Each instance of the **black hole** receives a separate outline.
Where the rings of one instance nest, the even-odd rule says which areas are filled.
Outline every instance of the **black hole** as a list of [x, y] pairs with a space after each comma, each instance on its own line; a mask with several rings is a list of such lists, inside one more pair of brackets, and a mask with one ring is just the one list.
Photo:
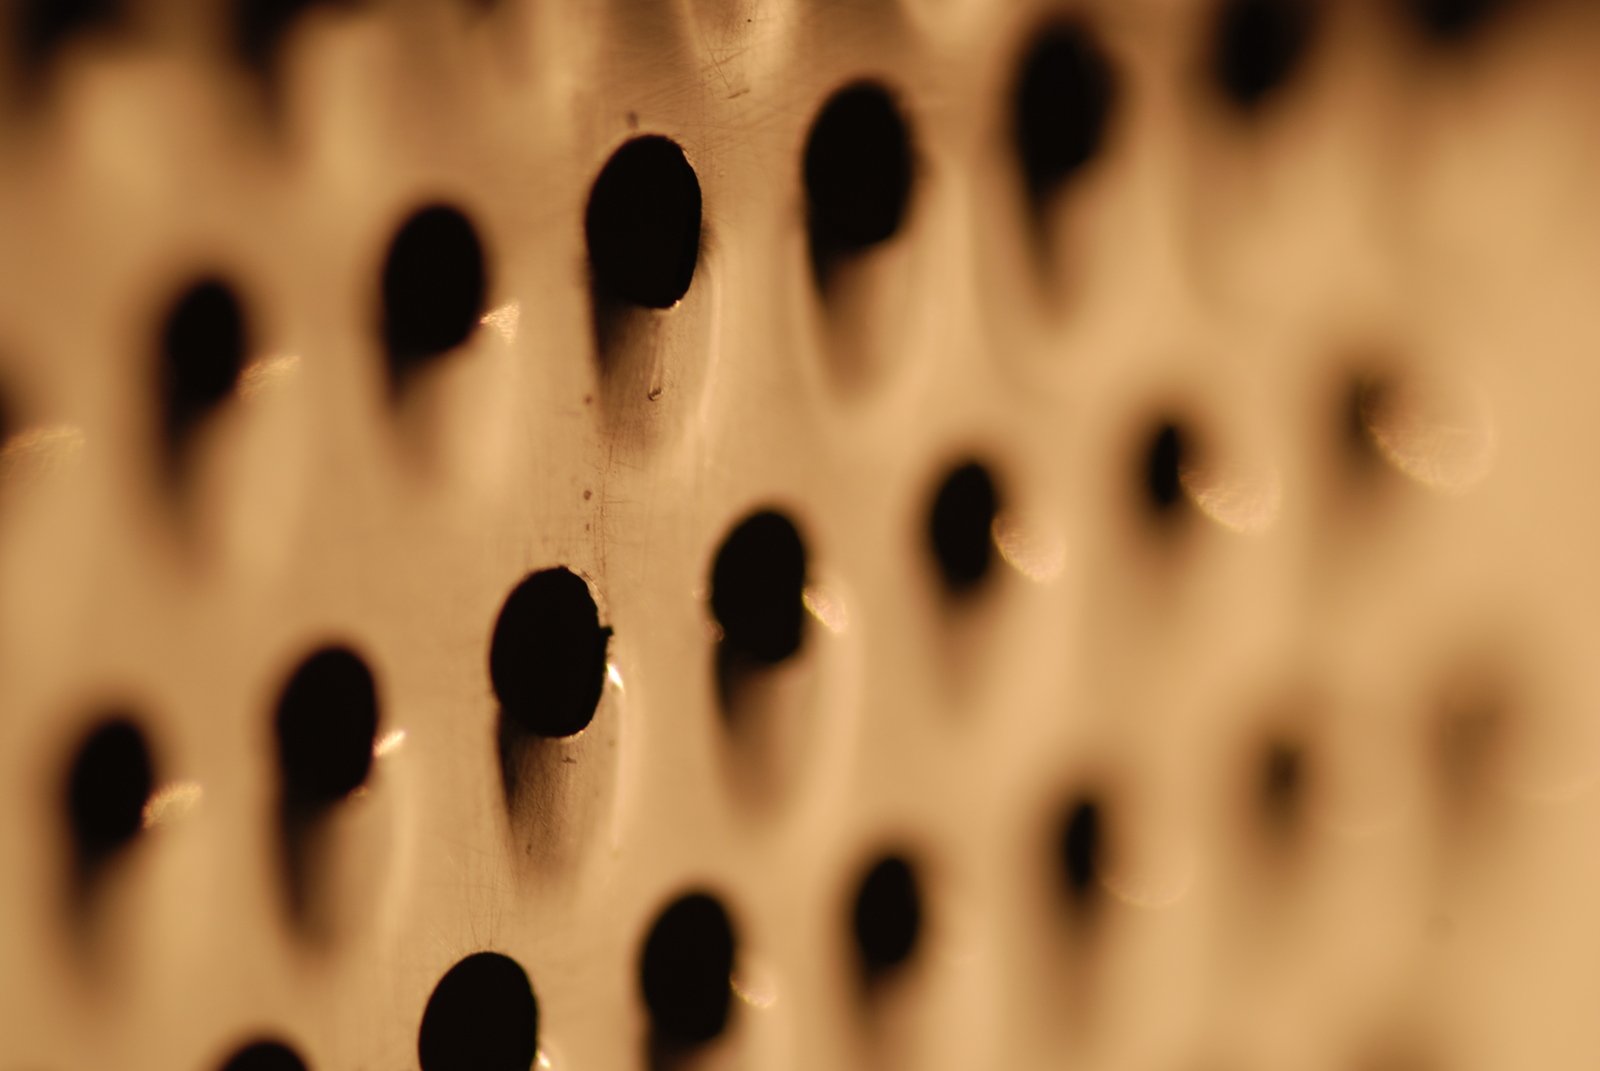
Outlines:
[[821, 268], [835, 256], [853, 254], [891, 238], [901, 225], [910, 195], [912, 179], [912, 151], [909, 131], [888, 91], [877, 83], [863, 82], [844, 87], [828, 100], [812, 127], [805, 152], [804, 177], [809, 203], [809, 223], [814, 257]]
[[487, 288], [484, 254], [473, 225], [458, 209], [437, 204], [418, 211], [399, 229], [386, 256], [382, 284], [382, 332], [393, 375], [398, 382], [414, 366], [463, 344], [473, 332], [482, 314]]
[[492, 636], [489, 660], [491, 683], [505, 713], [528, 732], [547, 737], [571, 736], [585, 728], [593, 717], [603, 689], [610, 629], [600, 626], [597, 607], [584, 579], [562, 567], [532, 573], [511, 592], [501, 611]]
[[883, 972], [906, 961], [914, 950], [921, 929], [922, 915], [916, 877], [909, 863], [901, 857], [887, 857], [878, 862], [865, 877], [858, 892], [854, 910], [854, 932], [863, 963], [870, 975]]
[[1464, 39], [1488, 22], [1490, 18], [1509, 5], [1508, 0], [1402, 0], [1412, 16], [1430, 36], [1439, 41], [1448, 42]]
[[208, 279], [195, 284], [179, 297], [165, 320], [161, 343], [163, 400], [166, 438], [170, 449], [181, 449], [194, 427], [232, 394], [244, 362], [248, 343], [244, 314], [233, 291], [219, 279]]
[[1262, 808], [1270, 831], [1279, 836], [1284, 836], [1293, 831], [1298, 823], [1306, 779], [1305, 756], [1299, 748], [1283, 741], [1273, 741], [1267, 747], [1261, 763], [1259, 790]]
[[1242, 108], [1253, 108], [1286, 83], [1308, 50], [1314, 26], [1313, 0], [1229, 0], [1219, 12], [1212, 52], [1213, 77], [1230, 99]]
[[306, 1071], [304, 1063], [294, 1051], [282, 1043], [270, 1041], [261, 1041], [249, 1045], [239, 1050], [223, 1066], [222, 1071]]
[[801, 537], [792, 522], [779, 512], [759, 511], [735, 527], [717, 553], [711, 580], [711, 608], [723, 631], [723, 643], [729, 652], [760, 664], [775, 664], [793, 655], [802, 643], [804, 618], [803, 591], [806, 578], [806, 557]]
[[526, 972], [513, 960], [496, 952], [480, 952], [464, 958], [449, 970], [438, 983], [422, 1016], [418, 1040], [418, 1053], [422, 1071], [529, 1071], [537, 1054], [539, 1015], [537, 1002]]
[[645, 943], [640, 966], [642, 990], [657, 1040], [674, 1045], [693, 1045], [709, 1041], [723, 1031], [729, 1014], [730, 982], [736, 943], [728, 916], [716, 899], [698, 892], [675, 901], [658, 917]]
[[47, 64], [71, 36], [113, 24], [122, 16], [122, 6], [119, 0], [23, 0], [14, 24], [23, 66], [35, 70]]
[[1146, 500], [1152, 510], [1159, 516], [1172, 515], [1183, 502], [1182, 470], [1189, 448], [1186, 434], [1177, 424], [1167, 422], [1159, 425], [1146, 446], [1142, 460], [1142, 484]]
[[144, 809], [153, 785], [152, 762], [142, 732], [129, 720], [118, 716], [99, 725], [88, 734], [74, 758], [67, 780], [67, 802], [69, 819], [80, 857], [91, 862], [130, 841], [140, 831]]
[[700, 248], [702, 201], [697, 176], [678, 145], [665, 137], [645, 136], [627, 142], [611, 157], [594, 183], [586, 213], [586, 234], [595, 287], [600, 296], [639, 306], [664, 309], [678, 302], [690, 288]]
[[374, 679], [362, 659], [344, 647], [327, 647], [313, 653], [300, 664], [283, 690], [278, 703], [276, 726], [285, 801], [291, 809], [314, 810], [334, 803], [362, 784], [369, 772], [378, 717]]
[[234, 33], [239, 56], [246, 65], [259, 70], [270, 68], [276, 61], [284, 40], [296, 18], [318, 3], [328, 3], [332, 0], [235, 0]]
[[992, 559], [992, 527], [999, 508], [998, 492], [986, 468], [977, 462], [969, 462], [955, 469], [939, 488], [930, 511], [928, 532], [932, 549], [948, 589], [957, 594], [973, 590], [988, 574]]
[[1096, 156], [1103, 143], [1117, 93], [1112, 68], [1089, 29], [1077, 21], [1052, 25], [1038, 36], [1024, 58], [1015, 92], [1014, 134], [1028, 191], [1035, 201], [1041, 200]]
[[1060, 862], [1067, 889], [1074, 901], [1083, 904], [1095, 899], [1104, 848], [1104, 837], [1101, 807], [1094, 799], [1081, 799], [1070, 806], [1060, 830], [1059, 849]]

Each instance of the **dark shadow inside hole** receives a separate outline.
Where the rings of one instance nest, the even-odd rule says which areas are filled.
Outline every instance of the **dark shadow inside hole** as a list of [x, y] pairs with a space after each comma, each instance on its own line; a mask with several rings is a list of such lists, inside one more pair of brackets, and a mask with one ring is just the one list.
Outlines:
[[913, 176], [913, 152], [910, 132], [887, 88], [873, 82], [858, 82], [840, 89], [824, 105], [811, 130], [805, 150], [803, 172], [808, 201], [808, 225], [813, 266], [818, 282], [825, 289], [831, 268], [837, 260], [860, 253], [891, 238], [900, 229], [910, 200]]
[[1228, 0], [1218, 11], [1211, 51], [1211, 71], [1213, 79], [1230, 101], [1243, 110], [1254, 110], [1287, 84], [1309, 51], [1318, 13], [1316, 0]]
[[598, 608], [586, 580], [562, 566], [531, 573], [508, 596], [496, 621], [488, 655], [490, 681], [500, 706], [497, 736], [503, 787], [508, 807], [518, 813], [525, 793], [531, 789], [543, 797], [550, 786], [529, 783], [545, 765], [537, 758], [556, 759], [545, 752], [557, 741], [576, 735], [591, 724], [603, 694], [611, 629], [600, 624]]
[[1022, 61], [1014, 93], [1014, 138], [1028, 195], [1036, 210], [1064, 183], [1097, 156], [1104, 142], [1118, 92], [1112, 66], [1088, 26], [1076, 20], [1049, 25], [1036, 36]]
[[160, 389], [164, 438], [169, 464], [177, 466], [197, 426], [233, 394], [246, 357], [248, 342], [245, 315], [233, 290], [222, 279], [208, 278], [191, 285], [176, 301], [164, 320], [160, 343]]
[[882, 978], [909, 960], [915, 949], [922, 926], [922, 906], [915, 873], [908, 860], [899, 856], [889, 856], [880, 860], [867, 872], [857, 891], [852, 919], [854, 937], [862, 968], [869, 982]]
[[508, 596], [497, 619], [490, 645], [489, 666], [491, 685], [512, 727], [538, 737], [566, 737], [580, 732], [591, 723], [602, 695], [611, 629], [600, 624], [598, 608], [585, 579], [562, 566], [531, 573]]
[[971, 461], [957, 466], [940, 485], [932, 503], [928, 517], [928, 540], [946, 589], [954, 596], [974, 591], [990, 573], [993, 559], [993, 526], [1000, 508], [999, 493], [987, 468], [979, 462]]
[[724, 1031], [730, 1014], [731, 980], [735, 954], [735, 938], [730, 920], [718, 899], [700, 892], [685, 895], [671, 904], [657, 917], [646, 939], [639, 963], [641, 991], [650, 1018], [652, 1065], [671, 1066], [688, 1050], [710, 1041]]
[[797, 528], [783, 513], [764, 509], [745, 518], [732, 531], [717, 552], [711, 576], [711, 609], [722, 631], [722, 649], [731, 659], [757, 667], [771, 666], [791, 658], [800, 648], [804, 634], [804, 610], [803, 597], [807, 566], [804, 546]]
[[1093, 797], [1082, 797], [1069, 804], [1059, 828], [1057, 848], [1059, 867], [1070, 903], [1077, 909], [1091, 909], [1099, 900], [1101, 870], [1105, 853], [1105, 835], [1101, 803]]
[[421, 1071], [529, 1071], [538, 1053], [539, 1006], [526, 972], [515, 960], [495, 952], [479, 952], [460, 960], [441, 979], [427, 1002], [418, 1031], [418, 1054]]
[[26, 78], [33, 79], [40, 75], [70, 39], [81, 34], [115, 27], [123, 18], [123, 0], [20, 0], [10, 21], [19, 66]]
[[1140, 458], [1139, 480], [1145, 505], [1157, 519], [1172, 519], [1177, 517], [1185, 500], [1182, 473], [1192, 447], [1187, 434], [1178, 423], [1163, 420], [1156, 427], [1147, 441]]
[[594, 183], [586, 209], [585, 226], [597, 315], [602, 305], [664, 309], [676, 304], [688, 292], [697, 265], [701, 235], [702, 197], [697, 176], [679, 146], [668, 138], [652, 135], [629, 140], [611, 156]]
[[129, 716], [119, 713], [107, 717], [85, 735], [74, 756], [65, 780], [65, 805], [80, 881], [88, 884], [106, 861], [135, 838], [142, 829], [145, 807], [152, 791], [154, 775], [152, 761], [144, 735]]
[[381, 332], [393, 385], [398, 389], [414, 370], [468, 341], [483, 314], [488, 285], [484, 251], [472, 222], [459, 210], [447, 205], [433, 205], [415, 212], [398, 230], [387, 253], [383, 269], [381, 293]]
[[222, 1067], [221, 1071], [306, 1071], [305, 1064], [293, 1050], [283, 1043], [274, 1041], [257, 1041], [238, 1050]]
[[300, 663], [281, 692], [277, 706], [275, 726], [282, 797], [283, 830], [292, 913], [303, 922], [309, 920], [316, 897], [313, 889], [320, 853], [327, 849], [324, 820], [332, 808], [365, 782], [371, 768], [378, 717], [378, 702], [373, 677], [363, 660], [347, 647], [329, 646], [315, 651]]
[[1488, 24], [1490, 20], [1511, 6], [1510, 0], [1398, 0], [1409, 15], [1430, 38], [1442, 43], [1452, 43], [1466, 40]]
[[1260, 761], [1257, 789], [1257, 797], [1267, 833], [1279, 845], [1287, 843], [1299, 829], [1303, 818], [1307, 776], [1307, 760], [1302, 748], [1285, 740], [1275, 739], [1267, 742]]

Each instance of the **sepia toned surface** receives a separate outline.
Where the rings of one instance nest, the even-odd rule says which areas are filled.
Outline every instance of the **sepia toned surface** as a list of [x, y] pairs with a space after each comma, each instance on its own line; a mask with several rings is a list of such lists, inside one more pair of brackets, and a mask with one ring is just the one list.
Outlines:
[[[282, 1042], [310, 1069], [444, 1069], [449, 1053], [504, 1040], [514, 1065], [532, 1018], [492, 959], [458, 1003], [515, 1022], [509, 1036], [426, 1009], [448, 971], [476, 952], [510, 956], [532, 982], [539, 1067], [1295, 1069], [1582, 1069], [1600, 1057], [1600, 694], [1594, 396], [1600, 347], [1600, 9], [1582, 0], [1514, 3], [1445, 34], [1390, 0], [1324, 0], [1304, 37], [1217, 69], [1218, 4], [1196, 0], [384, 0], [310, 4], [277, 35], [238, 35], [239, 4], [133, 0], [43, 45], [29, 45], [29, 3], [9, 5], [0, 172], [0, 910], [0, 1071], [212, 1071], [253, 1041]], [[807, 143], [837, 90], [872, 81], [809, 189], [868, 184], [901, 209], [862, 217], [808, 203]], [[725, 1021], [703, 1007], [705, 960], [646, 950], [665, 912], [702, 952], [724, 937], [698, 893], [725, 910], [733, 971]], [[1083, 61], [1019, 132], [1019, 86], [1035, 46]], [[667, 226], [652, 260], [652, 205], [701, 227], [687, 260]], [[591, 202], [612, 154], [641, 135], [670, 139], [639, 155]], [[870, 871], [877, 898], [858, 942], [857, 893]], [[661, 1008], [682, 1003], [677, 1043], [662, 1040]], [[909, 153], [884, 148], [898, 112]]]

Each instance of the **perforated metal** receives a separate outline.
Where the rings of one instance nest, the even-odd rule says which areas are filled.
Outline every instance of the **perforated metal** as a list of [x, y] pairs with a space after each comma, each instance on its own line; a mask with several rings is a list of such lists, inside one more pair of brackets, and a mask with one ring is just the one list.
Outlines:
[[[0, 1071], [212, 1071], [254, 1041], [283, 1044], [311, 1071], [513, 1066], [534, 1032], [541, 1069], [637, 1068], [1578, 1069], [1600, 1054], [1600, 755], [1595, 502], [1600, 10], [1590, 3], [1388, 3], [1254, 4], [1225, 48], [1219, 4], [1194, 0], [383, 0], [295, 5], [132, 0], [120, 6], [11, 0], [0, 160], [0, 386], [10, 431], [0, 466]], [[677, 937], [649, 937], [671, 903], [699, 893], [725, 910], [733, 964], [725, 1020], [704, 1002], [721, 977], [716, 909], [693, 900]], [[837, 90], [867, 81], [861, 122], [808, 166], [813, 127]], [[596, 179], [622, 145], [647, 134], [677, 145], [693, 184], [659, 143], [592, 208]], [[109, 717], [135, 727], [149, 747], [150, 792], [123, 737], [84, 742]], [[1027, 108], [1027, 57], [1046, 57]], [[754, 544], [723, 546], [757, 513]]]

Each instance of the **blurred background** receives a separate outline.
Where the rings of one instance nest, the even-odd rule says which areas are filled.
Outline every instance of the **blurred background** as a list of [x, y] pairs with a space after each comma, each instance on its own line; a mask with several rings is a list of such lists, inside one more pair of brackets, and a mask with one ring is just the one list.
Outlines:
[[0, 1071], [581, 1071], [763, 1068], [1457, 1071], [1591, 1068], [1600, 1056], [1600, 703], [1596, 389], [1600, 387], [1600, 4], [1573, 0], [3, 0], [0, 37]]

